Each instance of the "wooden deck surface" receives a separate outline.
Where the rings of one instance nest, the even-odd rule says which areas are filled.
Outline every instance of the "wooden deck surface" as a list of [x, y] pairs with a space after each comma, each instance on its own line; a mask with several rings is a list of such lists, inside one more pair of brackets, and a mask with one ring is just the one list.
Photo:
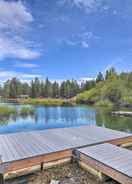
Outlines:
[[107, 141], [123, 138], [131, 136], [131, 134], [129, 134], [112, 130], [104, 128], [93, 126], [81, 126], [83, 127], [68, 128], [52, 129], [50, 130], [36, 131], [21, 133], [8, 134], [0, 135], [0, 152], [1, 160], [3, 163], [14, 162], [12, 161], [22, 160], [27, 158], [31, 158], [36, 156], [43, 155], [60, 151], [67, 150], [73, 148], [78, 148], [80, 147], [92, 145], [100, 143]]
[[87, 156], [94, 159], [94, 160], [98, 161], [103, 164], [114, 169], [119, 172], [124, 174], [128, 176], [132, 179], [132, 151], [128, 150], [124, 148], [118, 147], [114, 145], [106, 143], [105, 144], [95, 145], [97, 146], [92, 146], [84, 148], [77, 150], [81, 153], [82, 153]]

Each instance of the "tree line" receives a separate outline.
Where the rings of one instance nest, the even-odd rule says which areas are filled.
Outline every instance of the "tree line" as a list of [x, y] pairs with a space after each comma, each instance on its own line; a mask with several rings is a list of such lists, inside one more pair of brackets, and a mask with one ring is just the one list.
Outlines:
[[19, 79], [15, 78], [10, 79], [5, 82], [1, 87], [0, 85], [0, 96], [7, 98], [16, 98], [21, 96], [22, 95], [26, 95], [32, 98], [71, 98], [84, 91], [85, 91], [89, 90], [93, 88], [99, 83], [103, 81], [109, 81], [113, 80], [113, 81], [117, 79], [121, 79], [128, 83], [128, 85], [132, 87], [132, 73], [128, 73], [122, 72], [119, 75], [113, 67], [105, 72], [105, 74], [99, 72], [97, 76], [94, 80], [82, 81], [81, 83], [76, 80], [66, 80], [62, 82], [61, 83], [61, 84], [56, 81], [52, 82], [47, 78], [45, 80], [41, 80], [38, 78], [33, 79], [30, 83], [25, 82], [21, 82]]
[[27, 96], [26, 95], [32, 98], [71, 98], [75, 96], [79, 93], [83, 91], [91, 88], [95, 85], [95, 81], [94, 80], [83, 82], [81, 84], [79, 83], [75, 80], [67, 80], [62, 82], [61, 84], [56, 81], [55, 82], [51, 82], [47, 77], [45, 80], [41, 80], [38, 78], [36, 78], [29, 83], [25, 82], [21, 82], [20, 80], [16, 78], [12, 78], [12, 79], [6, 81], [3, 86], [0, 86], [0, 96], [4, 97], [5, 98], [17, 98], [23, 95]]

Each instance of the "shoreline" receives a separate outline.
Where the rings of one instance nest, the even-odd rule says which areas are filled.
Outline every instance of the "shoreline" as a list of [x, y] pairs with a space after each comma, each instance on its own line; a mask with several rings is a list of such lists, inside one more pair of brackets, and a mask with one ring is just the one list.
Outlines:
[[[31, 98], [23, 99], [17, 98], [15, 99], [3, 99], [2, 102], [5, 103], [14, 103], [22, 105], [27, 105], [40, 106], [44, 106], [48, 107], [52, 106], [56, 107], [58, 106], [63, 107], [70, 106], [68, 107], [77, 106], [90, 106], [94, 108], [105, 108], [109, 109], [109, 113], [111, 110], [111, 115], [116, 116], [116, 115], [123, 116], [132, 116], [132, 107], [128, 106], [117, 105], [117, 104], [110, 105], [106, 103], [104, 104], [99, 104], [97, 105], [92, 103], [86, 102], [88, 103], [78, 103], [76, 99], [76, 98], [69, 99], [57, 98]], [[119, 109], [117, 112], [116, 109]], [[124, 110], [119, 110], [122, 109]]]

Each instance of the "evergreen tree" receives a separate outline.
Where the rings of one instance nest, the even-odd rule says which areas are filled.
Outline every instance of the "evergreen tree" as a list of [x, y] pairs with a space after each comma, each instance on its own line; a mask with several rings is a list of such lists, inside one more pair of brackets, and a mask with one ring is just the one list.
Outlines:
[[9, 97], [12, 98], [17, 98], [20, 94], [20, 83], [18, 79], [14, 78], [12, 78], [9, 82]]
[[97, 83], [103, 81], [104, 81], [104, 77], [102, 73], [100, 71], [97, 76], [96, 81]]
[[46, 78], [45, 85], [45, 95], [43, 96], [48, 97], [52, 97], [53, 96], [52, 83], [48, 80], [50, 79]]
[[36, 97], [35, 90], [35, 85], [33, 79], [31, 82], [30, 92], [30, 96], [31, 98], [35, 98]]
[[20, 91], [21, 95], [30, 95], [30, 88], [29, 84], [25, 82], [26, 83], [22, 83], [21, 86], [21, 93]]
[[59, 98], [60, 93], [59, 90], [59, 84], [55, 81], [52, 86], [53, 92], [53, 98]]
[[108, 80], [114, 80], [118, 78], [118, 76], [116, 72], [115, 68], [112, 67], [111, 69], [106, 71], [106, 74], [105, 79]]
[[9, 93], [10, 95], [10, 80], [7, 80], [4, 84], [3, 90], [4, 92], [4, 96], [5, 98], [9, 98], [10, 97]]
[[60, 87], [60, 97], [62, 98], [66, 98], [66, 88], [65, 81], [63, 81]]

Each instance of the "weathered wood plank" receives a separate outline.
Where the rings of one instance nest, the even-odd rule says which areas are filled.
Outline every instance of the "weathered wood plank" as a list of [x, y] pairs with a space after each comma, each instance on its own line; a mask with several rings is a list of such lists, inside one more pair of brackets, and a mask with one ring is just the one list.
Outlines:
[[18, 161], [10, 162], [7, 168], [5, 169], [5, 173], [11, 172], [26, 168], [31, 167], [36, 165], [40, 165], [41, 163], [45, 163], [43, 164], [50, 162], [63, 159], [67, 158], [71, 158], [72, 156], [72, 150], [66, 150], [64, 151], [63, 151], [47, 154], [39, 156], [33, 157], [31, 158]]

